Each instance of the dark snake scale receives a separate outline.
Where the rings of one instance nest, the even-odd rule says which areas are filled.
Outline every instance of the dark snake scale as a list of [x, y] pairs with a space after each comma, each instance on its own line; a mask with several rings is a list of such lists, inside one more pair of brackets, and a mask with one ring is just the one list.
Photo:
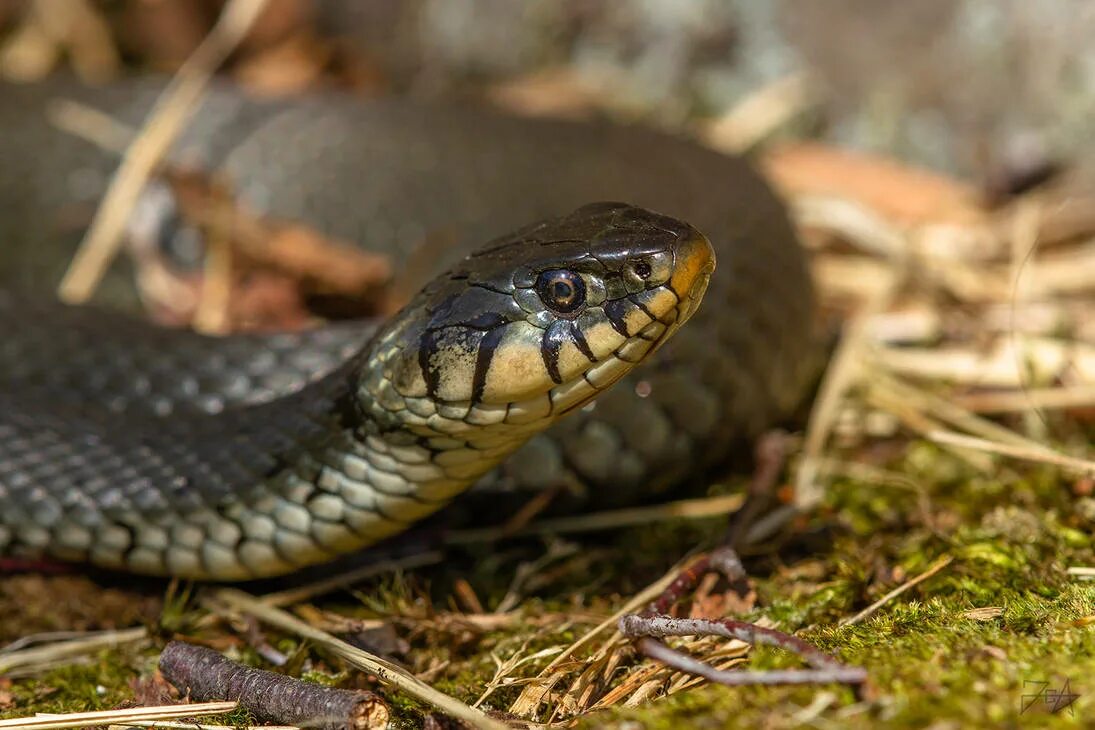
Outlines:
[[[807, 265], [779, 203], [746, 163], [676, 138], [635, 127], [516, 118], [478, 108], [327, 96], [258, 101], [224, 85], [214, 89], [177, 143], [171, 163], [220, 171], [247, 206], [389, 255], [399, 271], [429, 242], [447, 242], [418, 294], [400, 313], [381, 323], [338, 323], [300, 333], [213, 338], [158, 328], [106, 307], [63, 307], [49, 295], [117, 159], [50, 125], [45, 115], [52, 99], [67, 98], [101, 109], [125, 124], [138, 125], [160, 87], [143, 81], [92, 90], [61, 81], [0, 90], [0, 555], [42, 555], [144, 573], [231, 581], [281, 574], [374, 544], [428, 516], [468, 489], [536, 490], [561, 486], [586, 494], [588, 505], [623, 504], [671, 491], [723, 462], [732, 446], [783, 418], [799, 403], [819, 364]], [[183, 241], [163, 192], [153, 185], [142, 200], [133, 229]], [[103, 304], [125, 308], [134, 300], [123, 265], [112, 272]], [[506, 519], [500, 512], [477, 516], [485, 525]]]

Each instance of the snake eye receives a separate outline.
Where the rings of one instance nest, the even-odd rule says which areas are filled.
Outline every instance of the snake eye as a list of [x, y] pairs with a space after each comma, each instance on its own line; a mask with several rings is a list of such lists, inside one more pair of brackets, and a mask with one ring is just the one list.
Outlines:
[[539, 275], [536, 286], [538, 294], [546, 306], [559, 313], [569, 313], [573, 312], [584, 304], [586, 297], [586, 288], [581, 276], [572, 271], [566, 270], [552, 270], [543, 272]]

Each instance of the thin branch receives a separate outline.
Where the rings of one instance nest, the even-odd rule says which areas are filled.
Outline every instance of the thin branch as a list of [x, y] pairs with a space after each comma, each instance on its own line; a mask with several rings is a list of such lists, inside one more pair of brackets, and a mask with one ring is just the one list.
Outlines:
[[296, 634], [317, 644], [348, 662], [375, 675], [382, 681], [401, 690], [427, 704], [447, 714], [471, 724], [475, 727], [491, 730], [508, 730], [509, 726], [490, 717], [484, 713], [434, 689], [399, 667], [377, 656], [351, 645], [324, 631], [317, 629], [285, 612], [264, 603], [260, 600], [242, 591], [231, 589], [220, 589], [213, 594], [215, 600], [248, 614], [268, 624]]
[[[727, 685], [840, 683], [861, 684], [868, 678], [863, 668], [847, 666], [801, 639], [781, 631], [734, 619], [684, 619], [672, 617], [666, 614], [682, 596], [696, 587], [706, 573], [717, 570], [733, 582], [745, 578], [745, 571], [735, 551], [728, 545], [724, 545], [685, 568], [650, 605], [647, 613], [623, 615], [617, 623], [620, 634], [634, 641], [641, 652], [673, 669]], [[811, 670], [763, 671], [727, 671], [716, 668], [685, 653], [671, 648], [657, 639], [668, 636], [717, 636], [741, 641], [751, 645], [764, 644], [775, 646], [799, 655], [815, 669]]]
[[637, 640], [636, 645], [643, 654], [675, 670], [702, 677], [712, 682], [729, 686], [821, 684], [825, 683], [862, 684], [867, 680], [866, 670], [858, 667], [837, 666], [807, 670], [770, 670], [764, 671], [720, 670], [681, 652], [676, 651], [656, 639], [647, 637]]
[[172, 640], [164, 649], [159, 660], [159, 667], [165, 679], [177, 688], [183, 695], [200, 701], [213, 700], [236, 700], [260, 720], [324, 730], [372, 730], [388, 727], [390, 711], [383, 699], [371, 692], [337, 689], [242, 665], [209, 648]]

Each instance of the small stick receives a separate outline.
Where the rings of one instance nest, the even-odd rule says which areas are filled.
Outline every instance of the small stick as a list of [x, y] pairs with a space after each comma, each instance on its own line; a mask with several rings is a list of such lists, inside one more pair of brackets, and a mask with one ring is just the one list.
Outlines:
[[159, 660], [159, 667], [164, 677], [184, 695], [199, 700], [236, 700], [259, 719], [301, 727], [328, 730], [368, 730], [387, 727], [391, 712], [383, 700], [372, 692], [337, 689], [303, 681], [292, 677], [242, 665], [211, 649], [173, 640], [164, 648]]
[[397, 687], [411, 696], [475, 727], [490, 730], [508, 730], [509, 726], [491, 718], [481, 711], [473, 708], [431, 687], [396, 665], [347, 643], [328, 633], [318, 629], [283, 611], [268, 605], [248, 594], [235, 589], [220, 589], [213, 594], [214, 599], [235, 609], [251, 615], [263, 622], [308, 639], [351, 664], [374, 674], [387, 684]]
[[635, 642], [642, 653], [676, 670], [702, 677], [710, 681], [728, 686], [820, 684], [825, 683], [860, 684], [866, 681], [866, 672], [863, 668], [839, 665], [809, 670], [774, 670], [760, 671], [720, 670], [681, 652], [676, 651], [656, 639], [645, 637]]
[[[694, 588], [706, 573], [717, 570], [732, 582], [744, 579], [745, 571], [735, 551], [728, 545], [723, 545], [685, 568], [649, 606], [646, 613], [620, 616], [617, 629], [624, 636], [635, 641], [636, 646], [643, 654], [678, 671], [696, 675], [727, 686], [830, 683], [861, 684], [868, 678], [864, 668], [847, 666], [803, 640], [786, 633], [747, 622], [730, 619], [679, 619], [665, 614], [686, 593]], [[673, 649], [657, 639], [666, 636], [714, 636], [738, 640], [752, 645], [768, 644], [799, 655], [815, 669], [809, 670], [751, 671], [730, 671], [720, 670], [685, 653]]]

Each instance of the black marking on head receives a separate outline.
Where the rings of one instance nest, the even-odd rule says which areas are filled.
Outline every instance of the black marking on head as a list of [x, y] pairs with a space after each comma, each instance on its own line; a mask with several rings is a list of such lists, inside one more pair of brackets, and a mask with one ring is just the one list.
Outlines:
[[633, 295], [630, 295], [628, 298], [632, 303], [647, 315], [650, 319], [654, 320], [658, 319], [646, 306]]
[[604, 303], [602, 307], [612, 327], [620, 334], [625, 337], [630, 337], [627, 326], [626, 321], [627, 306], [623, 300], [611, 300]]
[[541, 341], [541, 354], [550, 378], [557, 384], [561, 384], [563, 380], [559, 371], [558, 364], [559, 351], [565, 342], [569, 340], [570, 322], [566, 320], [556, 320], [545, 331]]
[[427, 388], [427, 394], [432, 398], [436, 398], [437, 391], [440, 385], [440, 370], [434, 363], [434, 358], [440, 351], [440, 342], [441, 338], [439, 330], [428, 330], [421, 336], [418, 352], [419, 366]]
[[471, 399], [475, 403], [481, 402], [486, 380], [493, 357], [505, 333], [505, 327], [499, 326], [486, 332], [480, 341], [473, 378]]
[[590, 347], [580, 327], [572, 321], [570, 321], [570, 334], [572, 339], [576, 346], [582, 354], [586, 356], [591, 363], [596, 363], [597, 360]]

